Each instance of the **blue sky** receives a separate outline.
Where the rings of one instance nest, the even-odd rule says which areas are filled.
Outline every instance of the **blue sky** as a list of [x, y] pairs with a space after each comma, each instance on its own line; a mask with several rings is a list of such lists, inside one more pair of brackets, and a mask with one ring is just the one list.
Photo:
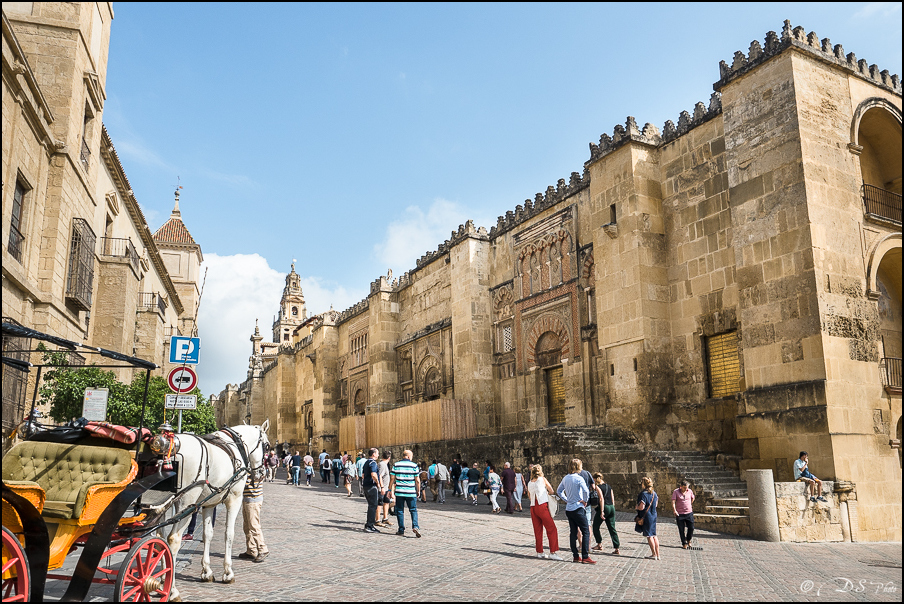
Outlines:
[[199, 319], [204, 357], [200, 370], [202, 390], [212, 393], [244, 379], [255, 317], [268, 336], [286, 271], [295, 258], [310, 312], [345, 308], [365, 296], [370, 281], [391, 268], [396, 275], [414, 267], [414, 259], [435, 247], [467, 218], [489, 228], [499, 215], [581, 167], [589, 155], [588, 144], [630, 115], [659, 126], [710, 97], [722, 61], [789, 20], [894, 73], [901, 74], [901, 3], [866, 3], [379, 5], [216, 3], [115, 3], [103, 118], [153, 230], [170, 215], [176, 178], [181, 178], [183, 219], [203, 249], [209, 272]]

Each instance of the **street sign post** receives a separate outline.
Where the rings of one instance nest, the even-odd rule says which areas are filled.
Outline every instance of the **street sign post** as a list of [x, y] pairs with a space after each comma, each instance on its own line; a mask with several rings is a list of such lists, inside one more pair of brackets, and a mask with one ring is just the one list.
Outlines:
[[183, 409], [196, 409], [197, 405], [197, 395], [165, 395], [165, 409], [178, 409], [178, 423], [177, 432], [182, 433], [182, 413]]
[[190, 365], [194, 365], [199, 363], [200, 339], [180, 336], [172, 336], [170, 344], [170, 357], [169, 361], [171, 364]]
[[106, 421], [106, 415], [109, 392], [109, 388], [99, 388], [97, 389], [86, 389], [84, 394], [83, 403], [83, 410], [82, 417], [90, 421]]
[[169, 386], [172, 391], [178, 394], [183, 394], [191, 391], [197, 386], [198, 382], [197, 375], [194, 370], [189, 367], [176, 367], [170, 371], [167, 380]]
[[180, 410], [187, 409], [196, 409], [197, 405], [197, 395], [165, 395], [165, 409], [176, 409]]

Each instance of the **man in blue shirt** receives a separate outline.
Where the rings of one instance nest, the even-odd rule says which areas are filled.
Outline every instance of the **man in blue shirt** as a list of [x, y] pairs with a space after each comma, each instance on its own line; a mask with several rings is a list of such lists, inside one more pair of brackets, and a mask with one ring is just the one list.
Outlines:
[[421, 537], [418, 523], [417, 504], [417, 498], [422, 487], [419, 476], [420, 468], [412, 461], [413, 453], [409, 450], [404, 450], [401, 459], [392, 466], [391, 489], [392, 497], [395, 501], [395, 512], [397, 517], [398, 527], [397, 535], [404, 536], [405, 527], [404, 522], [404, 511], [406, 504], [410, 510], [413, 531], [416, 537]]
[[[589, 556], [589, 543], [590, 539], [589, 526], [585, 509], [588, 502], [590, 493], [587, 485], [581, 475], [583, 467], [580, 459], [573, 459], [570, 463], [570, 474], [564, 477], [557, 489], [557, 494], [560, 499], [566, 500], [566, 516], [569, 522], [570, 530], [570, 544], [573, 555], [573, 562], [581, 562], [587, 564], [596, 564]], [[582, 536], [581, 555], [579, 555], [577, 544], [577, 536], [579, 528]]]

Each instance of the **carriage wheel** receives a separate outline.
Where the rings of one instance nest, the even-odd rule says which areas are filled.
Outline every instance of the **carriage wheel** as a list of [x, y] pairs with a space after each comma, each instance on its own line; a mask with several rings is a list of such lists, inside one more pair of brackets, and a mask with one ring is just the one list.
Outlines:
[[139, 540], [129, 551], [120, 568], [115, 585], [115, 601], [149, 602], [153, 600], [168, 601], [173, 585], [175, 569], [172, 553], [166, 541], [154, 535], [148, 535]]
[[5, 527], [2, 527], [2, 602], [23, 602], [29, 600], [31, 583], [27, 559], [21, 544], [14, 534]]

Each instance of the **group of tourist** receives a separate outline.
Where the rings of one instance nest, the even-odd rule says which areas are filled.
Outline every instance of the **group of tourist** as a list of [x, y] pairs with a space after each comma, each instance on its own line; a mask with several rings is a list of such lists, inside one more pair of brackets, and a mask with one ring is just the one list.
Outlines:
[[[406, 532], [404, 512], [408, 509], [414, 535], [420, 537], [417, 502], [427, 503], [428, 488], [434, 502], [440, 505], [446, 503], [446, 489], [476, 507], [480, 494], [485, 495], [494, 515], [503, 511], [499, 496], [505, 496], [505, 512], [511, 514], [522, 512], [522, 501], [526, 492], [529, 500], [537, 557], [545, 559], [560, 560], [557, 528], [553, 520], [558, 502], [563, 502], [570, 532], [569, 543], [574, 563], [595, 564], [589, 552], [604, 550], [601, 528], [605, 523], [612, 545], [612, 555], [619, 555], [620, 541], [615, 522], [615, 494], [600, 472], [591, 474], [577, 458], [570, 462], [569, 472], [555, 489], [546, 478], [541, 465], [529, 464], [527, 476], [509, 462], [504, 462], [500, 472], [490, 460], [486, 461], [481, 471], [479, 462], [469, 464], [456, 458], [448, 467], [436, 458], [430, 464], [413, 462], [413, 452], [405, 450], [402, 459], [393, 463], [391, 452], [371, 449], [365, 452], [328, 454], [324, 449], [318, 457], [317, 463], [322, 483], [345, 487], [346, 497], [352, 497], [355, 484], [359, 496], [366, 498], [368, 506], [364, 530], [368, 533], [391, 527], [390, 516], [395, 515], [398, 536]], [[660, 560], [660, 552], [657, 528], [659, 497], [650, 478], [643, 476], [636, 500], [635, 530], [647, 539], [651, 551], [647, 559]], [[265, 459], [266, 480], [274, 481], [277, 468], [281, 465], [287, 469], [287, 483], [300, 487], [302, 473], [309, 487], [315, 472], [313, 456], [296, 451], [287, 453], [281, 461], [274, 452]], [[694, 531], [693, 504], [695, 496], [686, 480], [671, 493], [671, 501], [683, 549], [690, 549]], [[549, 547], [548, 553], [544, 552], [543, 535], [545, 530]], [[591, 528], [596, 545], [590, 545]]]

